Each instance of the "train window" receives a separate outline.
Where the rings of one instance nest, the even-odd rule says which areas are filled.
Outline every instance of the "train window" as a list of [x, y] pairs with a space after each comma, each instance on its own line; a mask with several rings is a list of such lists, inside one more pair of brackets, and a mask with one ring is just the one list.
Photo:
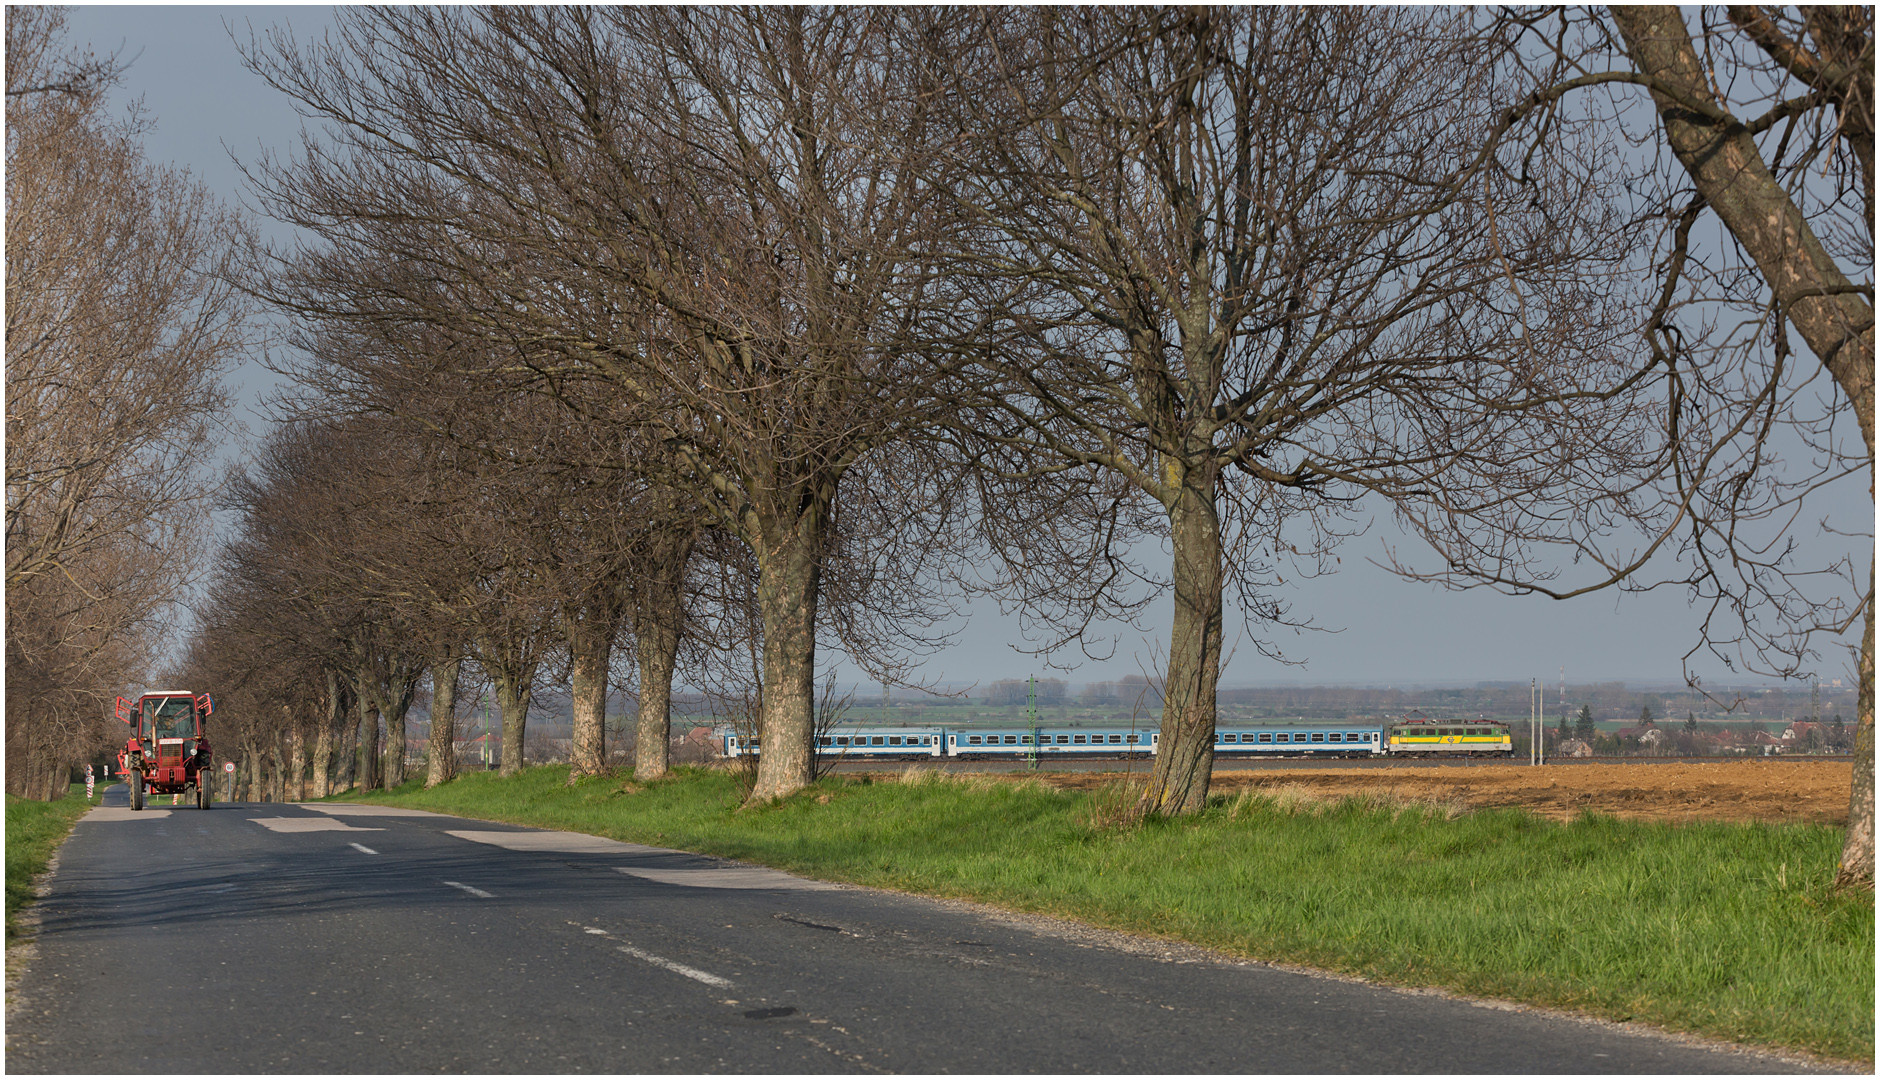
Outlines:
[[1271, 743], [1274, 739], [1273, 733], [1261, 733], [1258, 740], [1262, 743]]
[[1138, 742], [1138, 735], [1132, 733], [1126, 736], [1127, 743], [1134, 744]]
[[982, 743], [982, 737], [975, 735], [967, 737], [969, 744], [978, 745]]
[[897, 746], [902, 745], [902, 741], [901, 737], [895, 736], [890, 736], [887, 740], [888, 745], [893, 745]]
[[1016, 735], [1008, 735], [1003, 738], [1006, 744], [1016, 744], [1020, 741]]
[[1061, 734], [1056, 737], [1056, 742], [1060, 744], [1069, 744], [1072, 738], [1067, 734]]
[[1235, 743], [1239, 741], [1239, 735], [1235, 733], [1227, 733], [1221, 736], [1221, 741], [1225, 743]]
[[1325, 733], [1314, 732], [1311, 736], [1311, 742], [1320, 743], [1326, 741]]
[[1328, 740], [1330, 742], [1343, 742], [1343, 734], [1336, 732], [1329, 733]]
[[1113, 734], [1109, 736], [1108, 742], [1112, 744], [1120, 744], [1122, 740], [1121, 735]]
[[1073, 735], [1073, 743], [1078, 744], [1086, 744], [1086, 736], [1082, 734]]

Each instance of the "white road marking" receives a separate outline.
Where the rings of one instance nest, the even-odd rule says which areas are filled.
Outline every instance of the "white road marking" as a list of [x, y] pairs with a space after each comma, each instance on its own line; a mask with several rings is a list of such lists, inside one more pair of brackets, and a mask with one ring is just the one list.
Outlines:
[[443, 884], [459, 889], [479, 898], [493, 898], [494, 894], [468, 885], [453, 881], [444, 881]]
[[656, 848], [572, 832], [543, 830], [505, 831], [446, 830], [447, 835], [512, 851], [572, 854], [683, 854], [672, 849]]
[[329, 817], [276, 817], [247, 819], [272, 831], [283, 833], [295, 833], [325, 831], [385, 831], [380, 828], [368, 828], [356, 827]]
[[120, 807], [99, 806], [87, 812], [81, 820], [91, 822], [152, 820], [168, 817], [173, 811], [167, 808], [162, 809], [150, 808], [143, 811], [132, 811], [128, 806]]
[[366, 804], [290, 803], [297, 808], [334, 815], [382, 817], [386, 816], [409, 817], [443, 817], [450, 816], [427, 811]]
[[716, 987], [727, 988], [733, 985], [730, 981], [719, 977], [623, 944], [616, 944], [617, 950], [623, 953], [701, 983]]
[[365, 854], [372, 855], [380, 854], [375, 850], [364, 846], [355, 842], [348, 845]]
[[622, 953], [709, 986], [728, 988], [733, 985], [729, 980], [642, 950], [618, 941], [605, 929], [593, 927], [582, 927], [585, 933], [601, 936], [614, 943], [615, 948]]
[[839, 889], [837, 885], [802, 878], [769, 868], [740, 866], [681, 869], [660, 869], [616, 866], [618, 872], [660, 883], [698, 888], [757, 890], [783, 890], [814, 891]]

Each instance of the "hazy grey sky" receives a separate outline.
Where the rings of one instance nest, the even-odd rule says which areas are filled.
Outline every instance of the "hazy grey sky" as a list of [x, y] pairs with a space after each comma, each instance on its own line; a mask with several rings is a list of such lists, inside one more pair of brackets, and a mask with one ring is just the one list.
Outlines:
[[[1509, 598], [1482, 591], [1459, 594], [1405, 582], [1369, 564], [1388, 538], [1414, 557], [1423, 554], [1381, 520], [1370, 534], [1346, 542], [1338, 575], [1300, 583], [1289, 595], [1295, 611], [1341, 633], [1281, 637], [1278, 643], [1289, 657], [1310, 660], [1306, 667], [1280, 667], [1243, 643], [1222, 674], [1225, 685], [1275, 682], [1402, 684], [1540, 679], [1554, 685], [1564, 664], [1569, 683], [1623, 679], [1636, 684], [1680, 681], [1680, 657], [1693, 646], [1699, 619], [1681, 590], [1667, 589], [1646, 595], [1599, 594], [1562, 603], [1535, 597]], [[329, 23], [331, 9], [319, 7], [133, 7], [77, 7], [70, 17], [72, 40], [135, 59], [119, 96], [126, 102], [139, 96], [156, 125], [145, 142], [149, 157], [186, 167], [231, 201], [240, 198], [240, 179], [229, 153], [251, 162], [263, 147], [290, 148], [301, 122], [287, 101], [243, 68], [224, 22], [243, 40], [271, 25], [290, 25], [300, 37], [316, 37]], [[925, 674], [930, 679], [963, 682], [1047, 674], [1038, 663], [1010, 649], [1019, 639], [1017, 625], [988, 608], [977, 610], [954, 647], [930, 658]], [[1065, 677], [1076, 683], [1137, 673], [1150, 655], [1149, 641], [1165, 641], [1169, 606], [1163, 603], [1145, 632], [1124, 631], [1113, 661], [1100, 665], [1087, 662]], [[1709, 684], [1751, 681], [1730, 674], [1714, 659], [1702, 656], [1694, 665]], [[1841, 652], [1825, 654], [1819, 666], [1823, 679], [1852, 676]], [[249, 400], [272, 377], [253, 367], [242, 374]], [[250, 410], [245, 421], [259, 430], [263, 421]], [[1241, 636], [1236, 626], [1229, 625], [1229, 645]]]

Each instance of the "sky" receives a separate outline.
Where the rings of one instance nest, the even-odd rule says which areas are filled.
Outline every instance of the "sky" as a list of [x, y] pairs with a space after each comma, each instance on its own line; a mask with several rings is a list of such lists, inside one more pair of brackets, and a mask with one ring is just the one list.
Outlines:
[[[1223, 667], [1223, 685], [1336, 684], [1410, 686], [1538, 679], [1550, 686], [1567, 683], [1622, 681], [1638, 686], [1682, 683], [1684, 655], [1696, 643], [1699, 615], [1681, 589], [1662, 589], [1644, 595], [1606, 592], [1566, 601], [1504, 596], [1481, 590], [1458, 593], [1403, 580], [1372, 564], [1391, 543], [1425, 566], [1435, 565], [1415, 540], [1403, 539], [1380, 512], [1370, 533], [1345, 541], [1338, 574], [1297, 584], [1286, 598], [1297, 613], [1339, 633], [1278, 637], [1283, 653], [1306, 664], [1282, 667], [1243, 642]], [[330, 9], [318, 7], [93, 7], [72, 9], [69, 40], [132, 61], [118, 94], [122, 105], [140, 96], [154, 127], [144, 142], [150, 159], [183, 166], [230, 202], [242, 201], [240, 174], [230, 156], [252, 162], [264, 148], [291, 148], [302, 123], [288, 101], [243, 67], [226, 22], [242, 42], [271, 25], [288, 25], [301, 37], [317, 36], [330, 22]], [[1143, 628], [1109, 627], [1105, 633], [1121, 637], [1108, 663], [1085, 661], [1066, 674], [1013, 649], [1023, 643], [1018, 624], [986, 604], [973, 607], [953, 646], [926, 657], [920, 681], [957, 684], [1047, 674], [1077, 683], [1140, 674], [1165, 647], [1171, 605], [1164, 601]], [[234, 374], [242, 393], [241, 420], [257, 436], [267, 428], [257, 402], [274, 377], [251, 363]], [[1702, 655], [1692, 665], [1709, 686], [1759, 682]], [[1851, 678], [1851, 666], [1839, 650], [1825, 652], [1818, 666], [1822, 679]], [[1230, 616], [1225, 638], [1230, 648], [1245, 635]], [[1053, 658], [1062, 666], [1081, 660], [1074, 652]]]

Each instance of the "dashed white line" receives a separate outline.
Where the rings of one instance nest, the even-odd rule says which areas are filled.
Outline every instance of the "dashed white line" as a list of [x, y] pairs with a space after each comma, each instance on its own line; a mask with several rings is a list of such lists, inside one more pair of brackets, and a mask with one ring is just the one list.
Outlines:
[[378, 855], [377, 851], [355, 842], [348, 845], [365, 854], [372, 855]]
[[619, 942], [606, 930], [593, 927], [582, 927], [585, 933], [604, 937], [614, 943], [616, 949], [622, 953], [693, 980], [713, 987], [728, 988], [733, 985], [729, 980]]
[[727, 988], [733, 985], [730, 981], [624, 944], [617, 944], [616, 948], [620, 952], [688, 978], [715, 987]]
[[489, 892], [461, 883], [453, 881], [444, 881], [443, 884], [459, 889], [479, 898], [493, 898], [493, 894]]

